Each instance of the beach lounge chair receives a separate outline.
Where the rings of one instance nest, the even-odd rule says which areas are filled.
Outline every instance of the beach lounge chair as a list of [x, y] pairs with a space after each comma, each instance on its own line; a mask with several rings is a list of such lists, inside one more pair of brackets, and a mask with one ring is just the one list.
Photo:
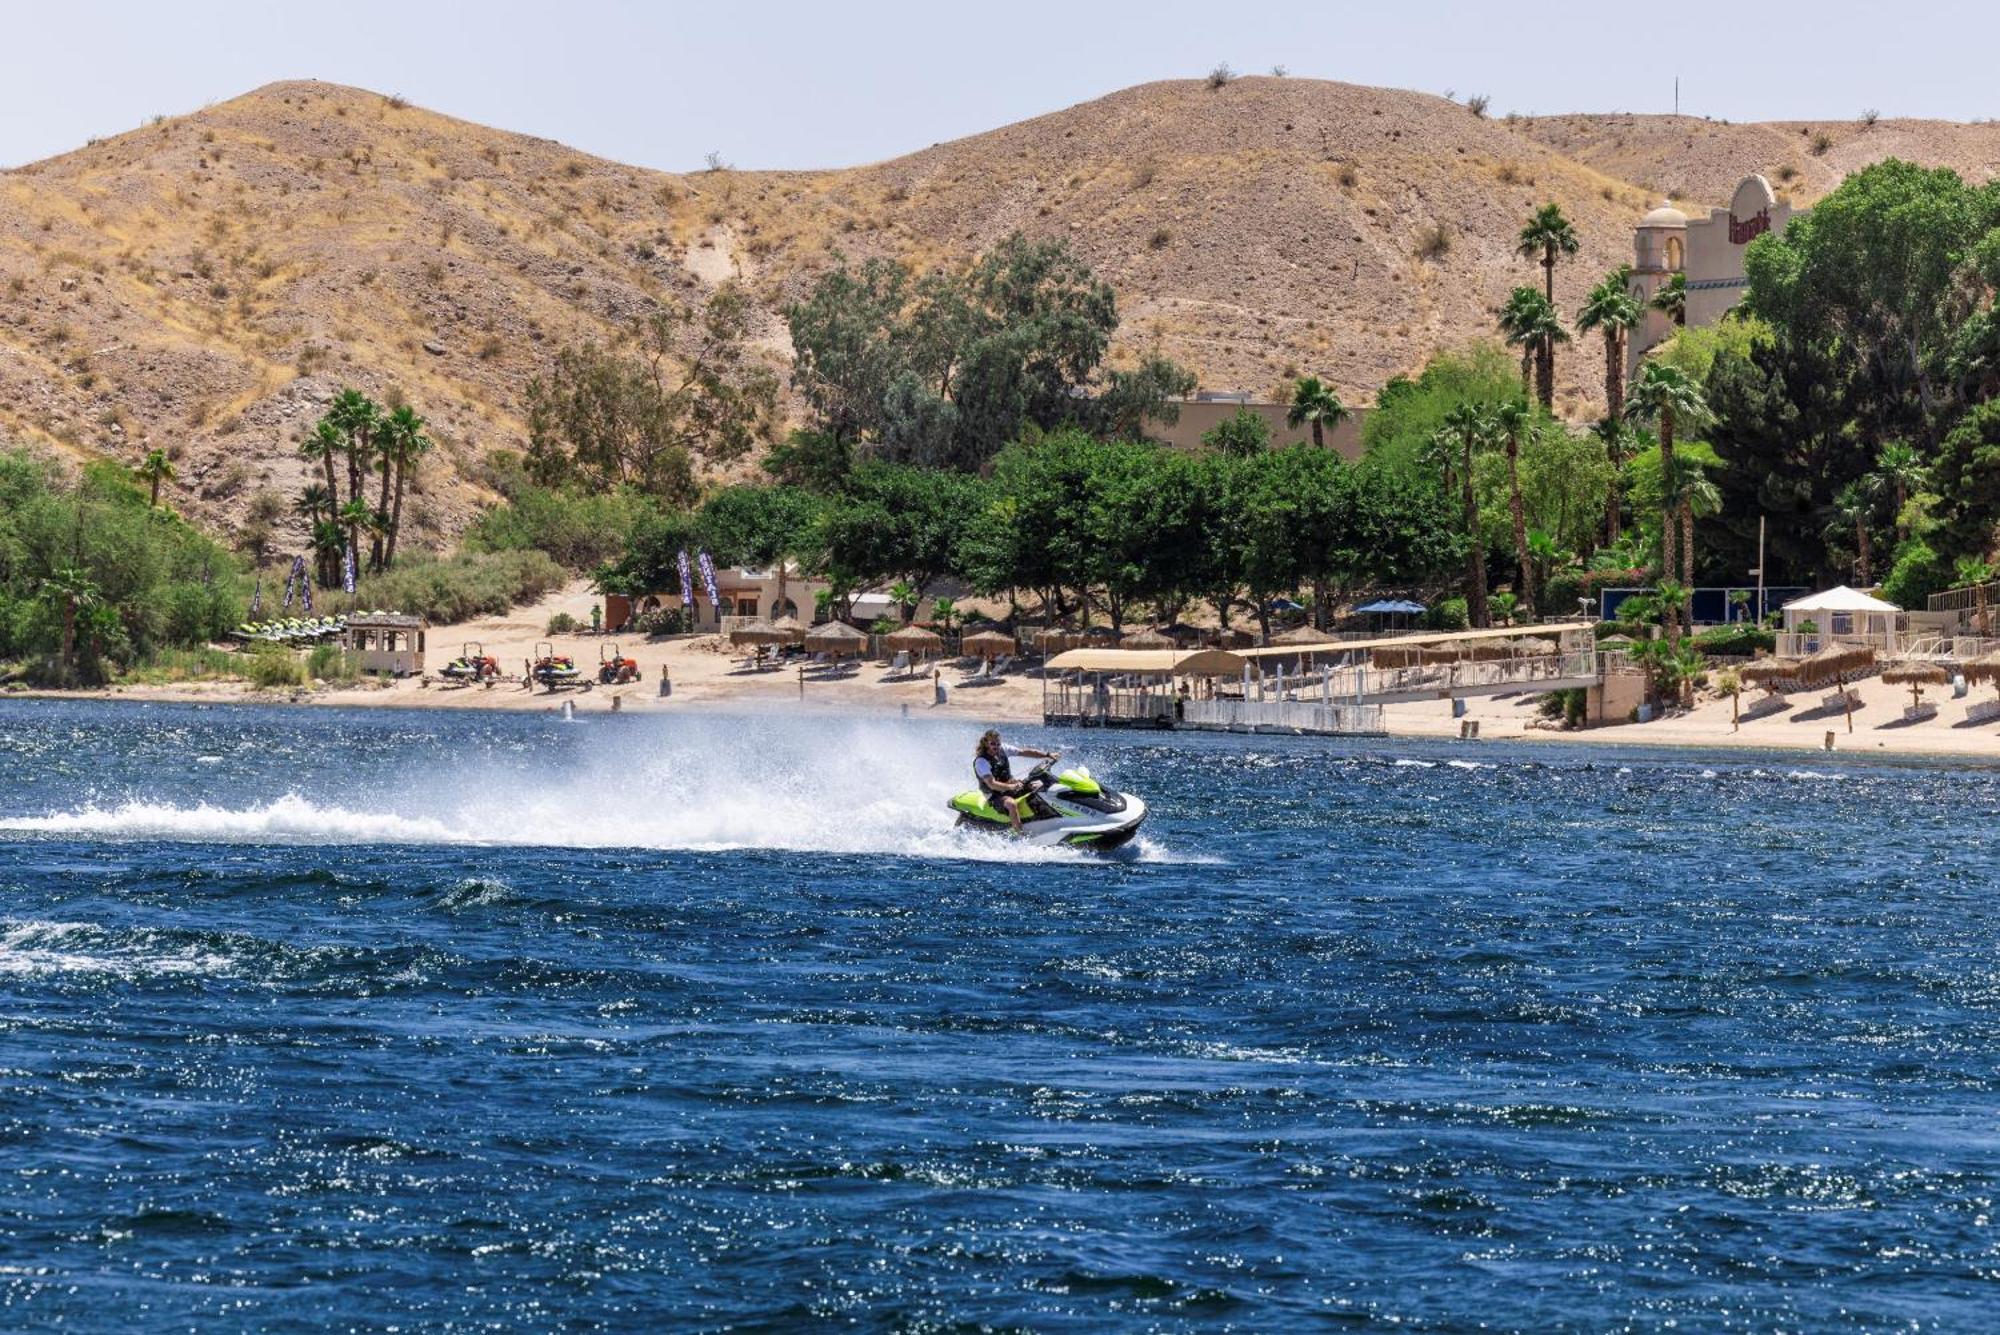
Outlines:
[[1004, 675], [1008, 670], [1011, 664], [1013, 655], [1003, 655], [993, 662], [991, 675], [996, 677]]
[[905, 675], [910, 671], [911, 661], [909, 651], [898, 651], [894, 656], [889, 666], [889, 676]]

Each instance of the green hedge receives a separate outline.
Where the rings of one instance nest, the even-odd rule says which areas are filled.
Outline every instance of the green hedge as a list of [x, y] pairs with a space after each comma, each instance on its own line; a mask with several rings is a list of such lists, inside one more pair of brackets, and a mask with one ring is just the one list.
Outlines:
[[565, 585], [569, 576], [554, 559], [536, 550], [483, 553], [468, 553], [441, 559], [406, 559], [391, 571], [361, 580], [353, 597], [322, 595], [322, 611], [383, 610], [421, 615], [434, 624], [447, 624], [503, 613], [517, 605], [536, 601]]

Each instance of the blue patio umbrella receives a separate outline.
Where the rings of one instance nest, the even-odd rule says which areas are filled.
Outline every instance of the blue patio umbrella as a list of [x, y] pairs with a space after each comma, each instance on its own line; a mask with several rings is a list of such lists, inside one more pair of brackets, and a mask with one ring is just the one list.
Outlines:
[[1424, 613], [1427, 609], [1423, 604], [1401, 599], [1383, 599], [1356, 608], [1357, 613], [1371, 614], [1416, 615]]

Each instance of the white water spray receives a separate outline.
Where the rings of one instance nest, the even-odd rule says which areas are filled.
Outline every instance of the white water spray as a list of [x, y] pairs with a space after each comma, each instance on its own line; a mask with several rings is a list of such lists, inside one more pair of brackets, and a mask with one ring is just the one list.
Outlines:
[[[945, 800], [971, 783], [970, 758], [977, 730], [882, 722], [714, 716], [653, 727], [597, 726], [564, 732], [563, 744], [411, 767], [400, 782], [361, 796], [294, 791], [237, 803], [187, 805], [142, 796], [43, 815], [0, 817], [0, 832], [89, 837], [262, 843], [449, 844], [706, 851], [748, 849], [1026, 862], [1086, 861], [1091, 855], [957, 829]], [[1178, 860], [1142, 837], [1131, 854], [1143, 860]]]

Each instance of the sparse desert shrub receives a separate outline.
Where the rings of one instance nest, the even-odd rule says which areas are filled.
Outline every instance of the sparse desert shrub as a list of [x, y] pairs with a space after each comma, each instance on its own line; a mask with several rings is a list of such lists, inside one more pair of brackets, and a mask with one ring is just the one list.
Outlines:
[[518, 604], [534, 602], [563, 585], [567, 575], [551, 557], [537, 550], [463, 554], [444, 559], [400, 556], [394, 570], [361, 579], [352, 599], [335, 593], [321, 596], [327, 610], [384, 609], [421, 615], [434, 624], [447, 624], [487, 615], [497, 615]]
[[1335, 175], [1338, 184], [1344, 188], [1353, 188], [1358, 182], [1358, 171], [1352, 163], [1342, 163], [1337, 167]]
[[409, 104], [406, 98], [399, 94], [391, 94], [383, 98], [388, 107], [394, 110], [401, 110], [406, 108]]
[[1171, 233], [1168, 228], [1162, 227], [1155, 230], [1149, 238], [1148, 244], [1151, 249], [1157, 251], [1165, 249], [1171, 243]]
[[359, 679], [360, 673], [357, 656], [344, 650], [338, 644], [325, 643], [315, 646], [310, 652], [305, 663], [305, 672], [312, 679], [331, 682], [351, 682]]
[[583, 164], [579, 161], [573, 159], [565, 163], [564, 174], [572, 180], [583, 176], [585, 170]]
[[504, 350], [504, 345], [501, 339], [495, 335], [488, 335], [480, 343], [476, 349], [475, 356], [482, 361], [490, 361], [499, 357]]
[[1790, 163], [1781, 164], [1776, 170], [1774, 174], [1780, 183], [1789, 183], [1797, 179], [1801, 175], [1798, 167]]
[[715, 173], [729, 170], [729, 164], [722, 157], [719, 150], [711, 150], [704, 155], [704, 166], [708, 172]]
[[1206, 84], [1212, 90], [1219, 90], [1232, 82], [1238, 77], [1235, 72], [1225, 61], [1217, 64], [1207, 75]]
[[1419, 234], [1414, 253], [1422, 260], [1433, 262], [1443, 259], [1451, 250], [1453, 239], [1449, 229], [1442, 222], [1433, 224]]
[[1877, 124], [1880, 114], [1876, 108], [1867, 108], [1862, 111], [1859, 118], [1861, 125], [1865, 128], [1871, 128]]
[[1519, 163], [1510, 160], [1500, 163], [1495, 169], [1496, 179], [1503, 184], [1521, 184], [1530, 185], [1534, 183], [1533, 178], [1526, 173]]
[[574, 633], [579, 629], [579, 623], [576, 617], [567, 612], [557, 612], [549, 618], [546, 627], [546, 634], [554, 635]]
[[256, 651], [244, 656], [243, 675], [255, 686], [265, 689], [276, 689], [303, 685], [305, 681], [303, 666], [291, 650], [278, 645], [260, 645]]
[[1467, 108], [1475, 117], [1484, 118], [1490, 105], [1490, 97], [1484, 93], [1468, 97], [1466, 104]]
[[1289, 72], [1288, 67], [1282, 64], [1276, 64], [1271, 67], [1270, 71], [1271, 77], [1282, 78], [1287, 77]]
[[1134, 189], [1142, 189], [1149, 185], [1158, 177], [1158, 165], [1156, 160], [1147, 157], [1135, 165], [1132, 171], [1132, 185]]
[[1810, 150], [1814, 156], [1823, 156], [1833, 147], [1835, 142], [1830, 134], [1822, 130], [1814, 133], [1811, 138], [1810, 145]]

